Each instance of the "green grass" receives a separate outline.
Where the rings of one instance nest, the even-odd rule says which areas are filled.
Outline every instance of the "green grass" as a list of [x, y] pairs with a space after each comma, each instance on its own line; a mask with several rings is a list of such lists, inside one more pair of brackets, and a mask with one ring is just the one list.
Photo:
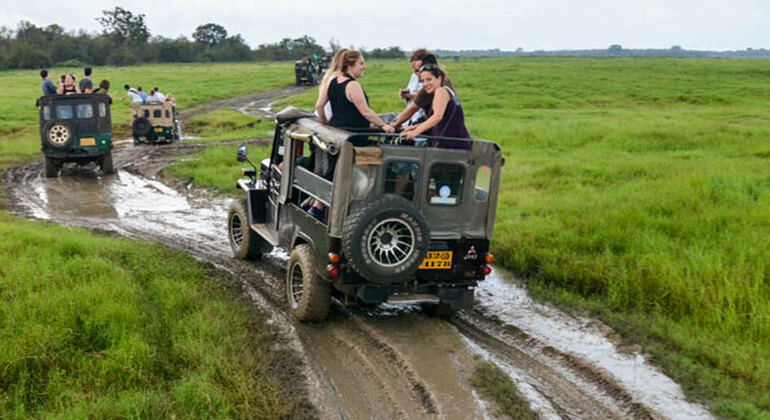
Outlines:
[[[471, 59], [445, 63], [461, 98], [471, 134], [501, 143], [505, 157], [493, 247], [500, 264], [525, 276], [538, 296], [583, 308], [593, 308], [631, 340], [642, 343], [693, 396], [711, 400], [717, 413], [729, 418], [767, 418], [770, 414], [770, 215], [770, 121], [767, 111], [770, 94], [770, 62], [764, 60], [539, 58], [535, 59]], [[405, 62], [371, 62], [362, 82], [377, 113], [402, 107], [395, 91], [407, 83], [408, 68]], [[313, 107], [316, 92], [308, 92], [290, 101], [298, 107]]]
[[472, 386], [477, 389], [482, 397], [496, 405], [495, 416], [506, 416], [506, 418], [521, 420], [537, 419], [536, 415], [531, 409], [528, 402], [522, 397], [509, 377], [503, 371], [493, 364], [488, 362], [479, 362], [471, 379]]
[[294, 358], [274, 348], [275, 334], [264, 325], [265, 319], [234, 287], [232, 279], [217, 279], [208, 268], [181, 253], [135, 241], [95, 236], [84, 230], [23, 221], [0, 212], [0, 343], [0, 418], [55, 418], [281, 418], [312, 415], [301, 397]]
[[[247, 162], [241, 163], [236, 160], [237, 145], [223, 146], [209, 147], [196, 154], [185, 157], [167, 169], [168, 173], [187, 182], [191, 182], [197, 187], [210, 188], [229, 195], [240, 196], [239, 192], [235, 187], [237, 179], [242, 178], [241, 169], [251, 167]], [[268, 146], [248, 145], [248, 158], [259, 168], [261, 160], [269, 156], [269, 150]]]
[[[180, 110], [215, 99], [224, 98], [258, 92], [293, 84], [294, 78], [292, 63], [234, 63], [228, 64], [194, 64], [152, 65], [121, 67], [99, 67], [94, 69], [93, 79], [96, 83], [105, 78], [111, 81], [111, 92], [116, 100], [111, 107], [113, 122], [113, 132], [116, 139], [131, 137], [129, 101], [117, 101], [125, 92], [122, 85], [129, 84], [133, 87], [142, 86], [146, 91], [158, 85], [163, 93], [174, 93]], [[0, 167], [13, 165], [40, 158], [38, 124], [38, 114], [34, 103], [41, 94], [39, 71], [25, 70], [0, 72], [0, 79], [7, 88], [3, 99], [0, 103]], [[82, 68], [53, 68], [48, 70], [54, 80], [58, 74], [73, 73], [80, 77]]]
[[197, 116], [184, 122], [184, 134], [200, 138], [195, 141], [210, 141], [240, 139], [251, 138], [272, 138], [276, 124], [273, 121], [262, 118], [246, 115], [231, 109], [220, 109], [215, 111]]

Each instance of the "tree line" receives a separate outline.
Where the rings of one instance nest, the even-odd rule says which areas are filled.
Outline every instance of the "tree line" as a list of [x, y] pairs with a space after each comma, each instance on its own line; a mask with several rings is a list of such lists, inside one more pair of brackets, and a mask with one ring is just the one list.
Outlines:
[[[57, 24], [40, 27], [28, 21], [21, 21], [15, 30], [4, 27], [0, 27], [0, 69], [30, 69], [54, 66], [109, 65], [119, 66], [146, 63], [213, 62], [237, 62], [265, 60], [294, 60], [314, 54], [323, 55], [327, 51], [312, 38], [306, 35], [295, 39], [285, 38], [276, 43], [260, 45], [254, 49], [247, 45], [240, 34], [231, 35], [223, 26], [213, 23], [202, 24], [192, 33], [192, 39], [183, 36], [174, 39], [152, 35], [146, 25], [144, 14], [135, 14], [119, 6], [111, 10], [104, 10], [96, 20], [101, 27], [101, 32], [69, 31]], [[406, 54], [398, 47], [367, 50], [364, 55], [375, 58], [401, 58]], [[330, 51], [336, 51], [340, 46], [334, 41], [330, 41]]]

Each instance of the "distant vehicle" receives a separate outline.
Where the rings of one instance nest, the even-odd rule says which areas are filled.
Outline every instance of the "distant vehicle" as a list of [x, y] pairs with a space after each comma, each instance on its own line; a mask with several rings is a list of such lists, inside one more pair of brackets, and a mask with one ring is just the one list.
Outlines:
[[[414, 303], [423, 305], [425, 311], [440, 316], [447, 316], [471, 305], [475, 286], [492, 271], [488, 265], [494, 258], [488, 251], [494, 223], [500, 174], [503, 161], [501, 149], [496, 143], [474, 139], [468, 150], [424, 146], [439, 138], [428, 137], [427, 143], [399, 142], [396, 135], [380, 133], [354, 133], [320, 124], [309, 112], [290, 108], [279, 113], [270, 157], [262, 161], [258, 176], [256, 166], [242, 171], [249, 178], [238, 180], [237, 185], [247, 196], [233, 203], [228, 213], [228, 234], [231, 247], [238, 258], [254, 259], [278, 246], [290, 252], [285, 289], [291, 312], [302, 321], [321, 321], [327, 316], [332, 296], [344, 304]], [[312, 217], [307, 210], [310, 199], [323, 204], [326, 215], [320, 218]], [[352, 136], [364, 136], [373, 141], [371, 147], [354, 147], [348, 139]], [[238, 151], [238, 160], [250, 162], [243, 144]], [[441, 138], [441, 141], [470, 141]]]
[[64, 163], [73, 162], [81, 165], [96, 161], [106, 175], [114, 172], [112, 156], [112, 132], [110, 106], [110, 97], [102, 94], [74, 94], [72, 95], [49, 95], [38, 98], [39, 117], [42, 151], [44, 156], [46, 177], [57, 177]]
[[137, 104], [131, 106], [132, 118], [132, 132], [135, 145], [142, 142], [151, 143], [158, 143], [163, 142], [168, 143], [181, 140], [181, 131], [179, 122], [176, 117], [175, 107], [167, 102], [160, 104]]
[[295, 77], [296, 85], [309, 84], [313, 86], [317, 85], [323, 74], [319, 61], [315, 57], [312, 56], [306, 57], [296, 61], [295, 66]]

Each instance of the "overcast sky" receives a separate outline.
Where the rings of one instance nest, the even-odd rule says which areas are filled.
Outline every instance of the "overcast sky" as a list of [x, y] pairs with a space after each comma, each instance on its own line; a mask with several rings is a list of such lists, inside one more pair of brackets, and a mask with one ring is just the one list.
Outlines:
[[154, 0], [114, 2], [101, 0], [0, 0], [0, 26], [15, 28], [20, 20], [28, 20], [41, 27], [57, 22], [67, 30], [79, 29], [100, 30], [94, 19], [105, 9], [121, 6], [135, 13], [145, 13], [147, 26], [152, 34], [174, 38], [183, 35], [189, 38], [198, 25], [211, 22], [224, 26], [230, 35], [240, 33], [250, 46], [276, 42], [285, 37], [295, 38], [308, 33], [326, 48], [331, 38], [338, 39], [341, 45], [371, 48], [397, 45], [407, 50], [423, 46], [435, 49], [486, 49], [491, 48], [537, 50], [604, 48], [617, 43], [626, 48], [667, 48], [677, 44], [687, 49], [728, 50], [751, 48], [770, 48], [770, 0], [601, 0], [585, 1], [555, 0], [454, 0], [434, 1], [398, 0], [377, 2], [329, 0], [270, 1], [256, 0]]

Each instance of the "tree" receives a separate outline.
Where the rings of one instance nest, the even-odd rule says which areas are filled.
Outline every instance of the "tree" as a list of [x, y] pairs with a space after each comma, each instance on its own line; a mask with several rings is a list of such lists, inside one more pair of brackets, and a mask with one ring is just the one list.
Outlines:
[[102, 10], [103, 17], [96, 18], [96, 21], [102, 25], [104, 35], [111, 37], [117, 42], [125, 46], [126, 45], [137, 43], [145, 43], [150, 35], [144, 20], [144, 14], [135, 15], [131, 12], [120, 7], [116, 7], [112, 10]]
[[208, 23], [203, 25], [198, 26], [192, 36], [196, 42], [208, 45], [212, 47], [218, 44], [227, 38], [227, 31], [223, 26], [212, 23]]
[[616, 53], [620, 53], [622, 50], [622, 46], [618, 44], [614, 44], [610, 46], [608, 50], [609, 52], [614, 54]]

